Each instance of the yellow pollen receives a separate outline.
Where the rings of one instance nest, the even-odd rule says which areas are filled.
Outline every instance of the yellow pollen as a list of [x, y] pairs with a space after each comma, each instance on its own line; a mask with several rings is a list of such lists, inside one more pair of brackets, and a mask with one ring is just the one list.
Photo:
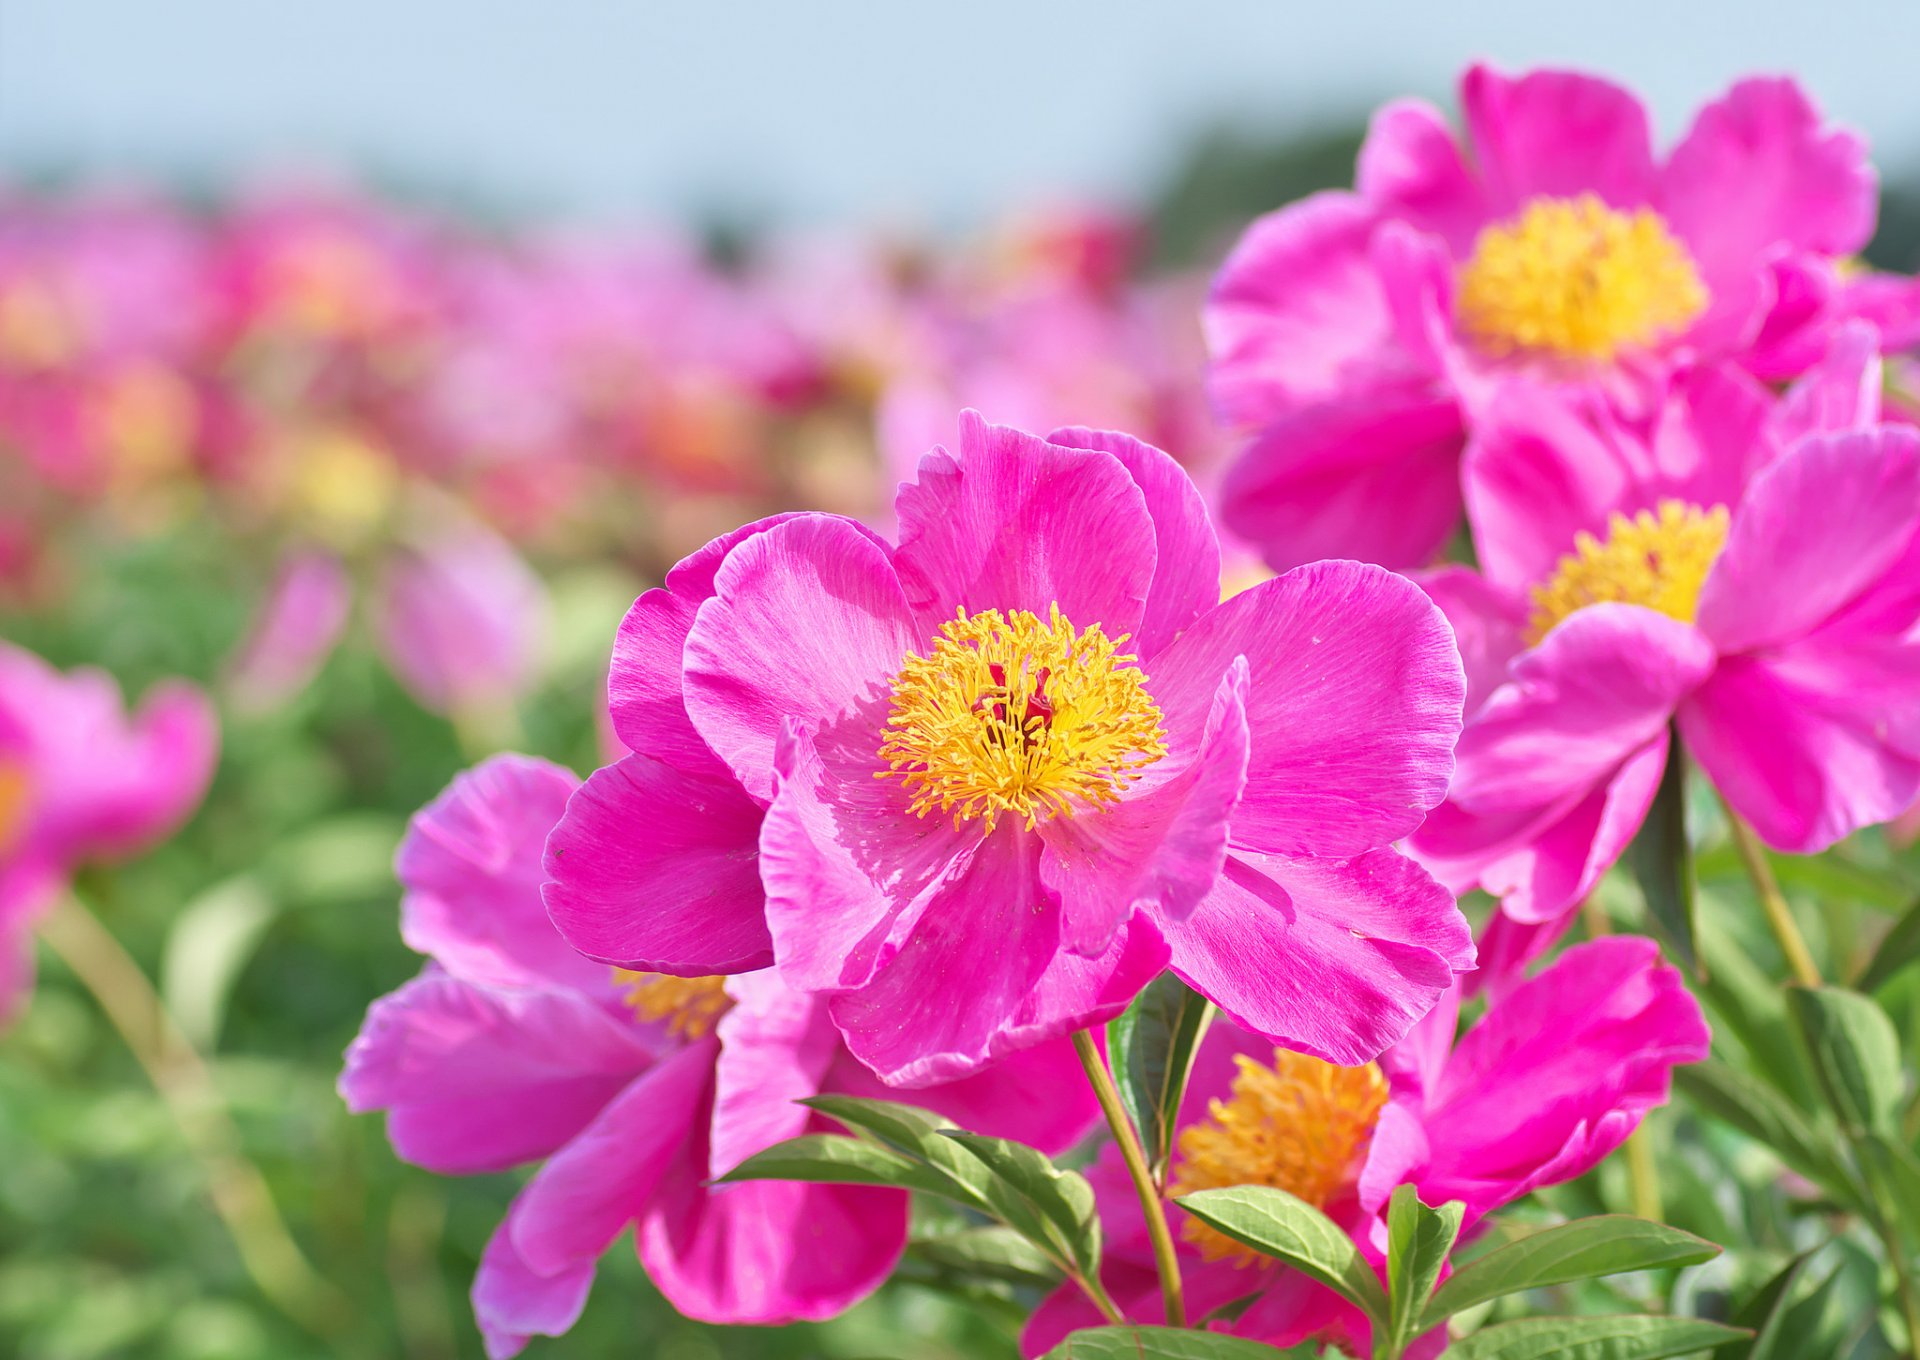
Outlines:
[[[1178, 1137], [1172, 1195], [1243, 1185], [1261, 1185], [1283, 1190], [1319, 1208], [1352, 1183], [1389, 1095], [1387, 1081], [1374, 1063], [1344, 1068], [1304, 1054], [1276, 1048], [1271, 1066], [1239, 1054], [1229, 1100], [1210, 1100], [1208, 1118], [1186, 1128]], [[1210, 1262], [1230, 1258], [1236, 1266], [1255, 1263], [1264, 1258], [1190, 1216], [1182, 1233]]]
[[15, 845], [26, 828], [30, 809], [31, 782], [25, 765], [17, 761], [0, 759], [0, 855], [4, 854]]
[[1706, 574], [1725, 544], [1729, 514], [1723, 505], [1709, 510], [1674, 500], [1665, 500], [1654, 511], [1642, 510], [1631, 518], [1614, 512], [1604, 542], [1583, 531], [1576, 535], [1574, 552], [1561, 558], [1554, 575], [1531, 591], [1533, 608], [1528, 631], [1529, 642], [1537, 642], [1569, 615], [1593, 603], [1612, 602], [1640, 605], [1684, 622], [1693, 622]]
[[1460, 329], [1486, 353], [1502, 357], [1524, 352], [1546, 353], [1574, 359], [1608, 361], [1623, 349], [1643, 347], [1683, 330], [1705, 309], [1709, 295], [1686, 248], [1653, 210], [1617, 211], [1592, 194], [1572, 199], [1545, 197], [1531, 201], [1516, 219], [1484, 228], [1459, 276], [1456, 309]]
[[690, 1040], [704, 1037], [731, 1006], [733, 1000], [724, 992], [725, 976], [686, 978], [663, 974], [634, 971], [615, 967], [612, 971], [615, 985], [625, 1002], [642, 1021], [665, 1022], [671, 1034]]
[[956, 822], [984, 817], [989, 834], [1003, 811], [1013, 813], [1031, 830], [1042, 816], [1071, 816], [1079, 808], [1111, 805], [1166, 751], [1160, 711], [1146, 690], [1134, 656], [1116, 651], [1128, 635], [1109, 640], [1097, 624], [1078, 632], [1054, 604], [1046, 623], [1029, 611], [959, 613], [941, 629], [928, 655], [910, 657], [893, 681], [890, 717], [879, 755], [890, 766], [875, 777], [902, 779], [917, 815], [952, 811]]

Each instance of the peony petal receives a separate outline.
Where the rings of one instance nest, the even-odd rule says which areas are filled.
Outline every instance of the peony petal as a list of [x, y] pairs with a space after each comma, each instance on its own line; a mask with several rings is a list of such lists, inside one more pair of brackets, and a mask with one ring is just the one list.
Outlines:
[[1423, 100], [1401, 99], [1386, 104], [1374, 114], [1358, 157], [1356, 188], [1361, 197], [1387, 215], [1412, 223], [1418, 230], [1439, 234], [1457, 258], [1469, 256], [1478, 233], [1491, 216], [1485, 193], [1463, 159], [1457, 139], [1441, 113]]
[[499, 1170], [546, 1155], [580, 1132], [623, 1087], [651, 1064], [655, 1055], [647, 1034], [577, 992], [499, 990], [429, 971], [373, 1004], [347, 1055], [338, 1089], [353, 1112], [387, 1109], [389, 1137], [400, 1157], [445, 1175]]
[[1771, 417], [1770, 435], [1783, 450], [1812, 434], [1866, 429], [1880, 422], [1881, 394], [1885, 379], [1878, 332], [1870, 323], [1856, 320], [1845, 323], [1833, 331], [1827, 349], [1813, 367], [1787, 390]]
[[1198, 743], [1219, 677], [1236, 655], [1245, 655], [1252, 677], [1246, 708], [1252, 751], [1245, 791], [1232, 822], [1233, 845], [1290, 854], [1352, 855], [1409, 833], [1445, 794], [1466, 691], [1461, 664], [1445, 619], [1415, 584], [1379, 568], [1348, 562], [1322, 562], [1297, 569], [1236, 596], [1199, 621], [1156, 661], [1149, 683], [1165, 715], [1171, 753], [1183, 755]]
[[1459, 409], [1452, 397], [1424, 388], [1393, 389], [1302, 410], [1271, 423], [1227, 471], [1221, 491], [1223, 523], [1236, 534], [1259, 546], [1265, 561], [1278, 571], [1330, 557], [1346, 557], [1409, 569], [1432, 561], [1460, 522], [1460, 454], [1465, 439]]
[[1156, 566], [1156, 527], [1142, 490], [1121, 460], [1097, 450], [1068, 449], [1010, 428], [988, 425], [974, 412], [963, 414], [958, 457], [937, 448], [922, 460], [916, 480], [902, 485], [896, 499], [901, 541], [895, 556], [900, 581], [922, 631], [931, 632], [958, 612], [1027, 610], [1046, 620], [1053, 604], [1078, 628], [1100, 623], [1110, 638], [1132, 633], [1140, 626]]
[[1156, 562], [1143, 619], [1134, 634], [1130, 649], [1147, 661], [1220, 599], [1221, 551], [1203, 498], [1188, 472], [1167, 453], [1124, 434], [1070, 426], [1048, 435], [1049, 444], [1103, 451], [1120, 461], [1143, 495], [1154, 526]]
[[1060, 899], [1065, 947], [1082, 956], [1102, 954], [1137, 907], [1162, 924], [1183, 918], [1214, 883], [1224, 862], [1229, 836], [1229, 820], [1245, 786], [1249, 748], [1245, 706], [1248, 677], [1246, 658], [1237, 656], [1217, 688], [1198, 753], [1181, 773], [1108, 809], [1052, 818], [1037, 828], [1044, 845], [1039, 868], [1041, 881]]
[[1596, 77], [1568, 71], [1540, 70], [1511, 78], [1478, 64], [1462, 78], [1461, 100], [1475, 164], [1483, 181], [1490, 214], [1499, 217], [1515, 216], [1528, 201], [1541, 196], [1570, 197], [1592, 192], [1614, 207], [1630, 208], [1648, 201], [1656, 182], [1648, 115], [1642, 103], [1628, 90]]
[[774, 748], [785, 721], [791, 717], [816, 727], [858, 712], [871, 716], [876, 749], [887, 683], [916, 643], [905, 594], [883, 550], [844, 520], [810, 514], [787, 521], [738, 545], [727, 557], [716, 577], [716, 595], [701, 606], [686, 645], [684, 676], [688, 711], [701, 735], [754, 797], [767, 799], [772, 793]]
[[[1099, 1117], [1099, 1108], [1078, 1057], [1068, 1040], [1055, 1039], [1012, 1053], [972, 1076], [912, 1091], [911, 1100], [967, 1130], [1025, 1143], [1053, 1156], [1079, 1143]], [[870, 1070], [843, 1051], [822, 1089], [863, 1097], [900, 1101], [903, 1093], [882, 1083]]]
[[1506, 678], [1510, 661], [1525, 649], [1524, 633], [1528, 615], [1524, 601], [1467, 567], [1448, 566], [1409, 574], [1445, 616], [1453, 632], [1463, 663], [1466, 685], [1465, 710], [1468, 721]]
[[1699, 604], [1699, 626], [1724, 656], [1793, 641], [1819, 626], [1887, 573], [1920, 528], [1920, 434], [1902, 427], [1882, 426], [1870, 431], [1821, 435], [1807, 439], [1757, 477], [1733, 519], [1726, 547], [1708, 573]]
[[415, 815], [396, 855], [395, 873], [406, 890], [401, 907], [401, 934], [410, 949], [431, 956], [450, 973], [468, 981], [505, 986], [589, 986], [606, 974], [578, 956], [556, 930], [541, 900], [543, 846], [579, 781], [571, 772], [534, 757], [501, 754], [458, 776], [440, 796]]
[[804, 1132], [812, 1112], [797, 1102], [823, 1092], [827, 1073], [841, 1053], [839, 1038], [819, 998], [789, 988], [773, 969], [731, 978], [727, 990], [734, 1003], [715, 1029], [719, 1040], [707, 1176], [721, 1177], [752, 1154]]
[[1231, 857], [1219, 883], [1187, 921], [1167, 931], [1174, 970], [1243, 1027], [1283, 1045], [1347, 1066], [1369, 1061], [1403, 1036], [1473, 962], [1471, 931], [1450, 895], [1411, 861], [1387, 849], [1342, 861], [1246, 855]]
[[513, 1244], [517, 1204], [494, 1232], [487, 1245], [472, 1286], [472, 1304], [489, 1360], [506, 1360], [519, 1354], [533, 1335], [561, 1336], [571, 1329], [583, 1311], [597, 1270], [591, 1258], [551, 1275], [534, 1271], [520, 1256]]
[[594, 773], [574, 796], [547, 843], [545, 903], [560, 936], [587, 957], [633, 969], [690, 976], [743, 972], [766, 966], [773, 959], [757, 862], [761, 809], [726, 772], [691, 773], [641, 755], [631, 755]]

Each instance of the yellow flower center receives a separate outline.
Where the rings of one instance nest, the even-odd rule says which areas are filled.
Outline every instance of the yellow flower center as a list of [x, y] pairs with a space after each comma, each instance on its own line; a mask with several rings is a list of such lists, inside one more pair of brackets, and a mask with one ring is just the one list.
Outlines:
[[704, 1037], [733, 1003], [724, 990], [725, 976], [713, 976], [688, 978], [616, 968], [612, 970], [616, 988], [639, 1019], [649, 1022], [665, 1022], [671, 1034], [690, 1040]]
[[1544, 197], [1533, 200], [1516, 219], [1484, 228], [1460, 274], [1456, 305], [1459, 328], [1484, 351], [1497, 357], [1532, 351], [1576, 359], [1608, 361], [1623, 349], [1645, 346], [1684, 329], [1705, 309], [1709, 297], [1689, 254], [1657, 213], [1645, 208], [1629, 213], [1609, 208], [1593, 194], [1571, 199]]
[[990, 833], [1003, 811], [1016, 815], [1031, 829], [1041, 816], [1070, 816], [1080, 807], [1101, 807], [1117, 801], [1147, 767], [1166, 754], [1160, 711], [1146, 690], [1134, 656], [1116, 651], [1127, 635], [1109, 641], [1097, 624], [1078, 632], [1054, 604], [1047, 623], [1028, 611], [959, 613], [943, 626], [928, 655], [910, 657], [893, 681], [888, 729], [879, 751], [889, 767], [875, 776], [901, 778], [920, 817], [936, 809], [960, 821], [983, 817]]
[[1684, 622], [1693, 622], [1706, 574], [1725, 544], [1729, 521], [1726, 507], [1702, 508], [1674, 500], [1665, 500], [1654, 511], [1642, 510], [1631, 518], [1614, 512], [1604, 542], [1583, 531], [1576, 535], [1574, 552], [1562, 557], [1553, 576], [1531, 590], [1533, 608], [1527, 636], [1536, 643], [1570, 614], [1593, 603], [1612, 602], [1640, 605]]
[[[1271, 1066], [1240, 1054], [1229, 1100], [1211, 1100], [1207, 1118], [1186, 1128], [1178, 1138], [1172, 1193], [1179, 1196], [1199, 1190], [1256, 1184], [1284, 1190], [1319, 1208], [1352, 1183], [1389, 1095], [1387, 1082], [1376, 1064], [1344, 1068], [1304, 1054], [1276, 1048]], [[1257, 1263], [1261, 1256], [1189, 1216], [1182, 1233], [1210, 1262], [1229, 1258], [1237, 1265]]]

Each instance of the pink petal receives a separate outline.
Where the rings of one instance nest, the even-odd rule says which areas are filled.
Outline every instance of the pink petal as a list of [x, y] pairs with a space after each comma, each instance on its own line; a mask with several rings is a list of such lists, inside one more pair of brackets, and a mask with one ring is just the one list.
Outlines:
[[1790, 447], [1805, 435], [1863, 429], [1879, 423], [1884, 375], [1878, 331], [1866, 321], [1848, 321], [1833, 332], [1827, 349], [1813, 367], [1785, 393], [1772, 417], [1771, 434], [1782, 448]]
[[1590, 191], [1617, 208], [1644, 203], [1654, 191], [1655, 175], [1648, 118], [1644, 106], [1630, 91], [1598, 78], [1574, 72], [1541, 70], [1510, 78], [1480, 64], [1466, 72], [1460, 98], [1475, 162], [1493, 215], [1514, 216], [1530, 200], [1540, 196], [1573, 197]]
[[1718, 305], [1722, 295], [1738, 295], [1763, 265], [1766, 255], [1782, 248], [1800, 248], [1838, 257], [1863, 248], [1874, 227], [1877, 185], [1861, 139], [1852, 133], [1823, 129], [1819, 112], [1793, 80], [1755, 77], [1735, 84], [1723, 98], [1703, 107], [1687, 135], [1674, 150], [1662, 175], [1661, 204], [1670, 224], [1686, 240]]
[[1138, 916], [1097, 959], [1078, 957], [1061, 947], [1060, 907], [1037, 878], [1038, 838], [1017, 827], [1002, 826], [979, 846], [961, 873], [938, 885], [900, 948], [861, 989], [834, 996], [831, 1010], [851, 1052], [891, 1085], [913, 1087], [954, 1080], [1012, 1052], [1110, 1019], [1166, 964], [1166, 950], [1154, 928]]
[[302, 691], [324, 663], [346, 626], [352, 605], [352, 583], [339, 559], [325, 551], [308, 550], [291, 553], [282, 561], [246, 637], [231, 664], [231, 685], [242, 705], [253, 712], [271, 708]]
[[812, 1112], [796, 1102], [823, 1092], [827, 1073], [842, 1052], [838, 1036], [819, 998], [789, 988], [773, 969], [732, 978], [727, 991], [735, 1003], [716, 1026], [720, 1049], [716, 1070], [708, 1175], [720, 1177], [756, 1152], [804, 1132]]
[[1245, 707], [1248, 673], [1245, 657], [1235, 659], [1215, 694], [1198, 753], [1183, 772], [1109, 809], [1050, 819], [1037, 828], [1045, 846], [1039, 865], [1040, 880], [1060, 899], [1065, 946], [1085, 957], [1103, 953], [1137, 906], [1162, 924], [1182, 919], [1213, 885], [1225, 860], [1230, 820], [1246, 781], [1249, 743]]
[[519, 1354], [533, 1335], [561, 1336], [571, 1329], [583, 1310], [595, 1276], [595, 1263], [590, 1259], [553, 1274], [541, 1274], [526, 1264], [513, 1245], [517, 1204], [490, 1237], [472, 1286], [472, 1304], [489, 1360], [506, 1360]]
[[1239, 426], [1263, 425], [1312, 403], [1349, 395], [1361, 397], [1387, 383], [1402, 383], [1421, 375], [1419, 365], [1392, 345], [1396, 327], [1371, 255], [1371, 240], [1379, 218], [1376, 209], [1351, 193], [1325, 191], [1258, 219], [1245, 233], [1216, 276], [1202, 317], [1210, 355], [1209, 392], [1222, 421]]
[[555, 1153], [525, 1186], [516, 1202], [512, 1241], [520, 1257], [536, 1272], [551, 1276], [595, 1260], [663, 1192], [670, 1195], [690, 1181], [697, 1187], [699, 1174], [684, 1175], [688, 1152], [709, 1108], [716, 1044], [710, 1039], [692, 1044], [667, 1058], [622, 1090], [586, 1129]]
[[1469, 719], [1506, 677], [1510, 661], [1525, 648], [1524, 635], [1528, 614], [1524, 601], [1465, 566], [1450, 566], [1409, 574], [1447, 618], [1462, 657], [1466, 683], [1465, 711]]
[[1464, 439], [1459, 410], [1452, 398], [1424, 390], [1387, 391], [1305, 409], [1271, 423], [1229, 469], [1222, 485], [1222, 519], [1235, 534], [1258, 545], [1266, 562], [1277, 571], [1329, 557], [1348, 557], [1408, 569], [1433, 561], [1460, 521], [1460, 454]]
[[1420, 230], [1440, 234], [1454, 255], [1463, 259], [1471, 253], [1475, 238], [1490, 216], [1484, 192], [1467, 166], [1453, 132], [1440, 112], [1422, 100], [1402, 99], [1386, 104], [1374, 114], [1357, 163], [1356, 188], [1361, 197], [1384, 213], [1410, 222]]
[[348, 1050], [339, 1088], [351, 1111], [388, 1110], [388, 1134], [399, 1156], [445, 1175], [498, 1170], [545, 1155], [573, 1137], [637, 1074], [647, 1069], [655, 1054], [646, 1034], [578, 992], [493, 989], [429, 971], [372, 1005], [360, 1033]]
[[1144, 616], [1128, 649], [1148, 660], [1216, 602], [1220, 594], [1221, 554], [1205, 502], [1188, 472], [1167, 453], [1124, 434], [1071, 427], [1053, 431], [1047, 438], [1050, 444], [1103, 451], [1118, 460], [1143, 494], [1154, 527], [1156, 562]]
[[587, 957], [635, 969], [689, 976], [742, 972], [768, 965], [772, 956], [756, 856], [762, 811], [727, 773], [688, 772], [638, 754], [595, 772], [572, 799], [547, 843], [545, 905], [561, 936]]
[[958, 456], [937, 449], [922, 460], [916, 480], [902, 485], [896, 499], [901, 541], [895, 555], [900, 580], [920, 628], [928, 632], [964, 611], [1027, 609], [1045, 620], [1053, 604], [1078, 628], [1100, 623], [1110, 637], [1133, 633], [1140, 625], [1156, 566], [1156, 528], [1142, 491], [1124, 463], [1100, 451], [1065, 448], [1010, 428], [988, 425], [974, 412], [963, 415]]
[[771, 797], [774, 748], [784, 722], [791, 717], [814, 727], [857, 719], [868, 722], [876, 748], [888, 682], [917, 642], [905, 594], [883, 550], [844, 520], [810, 514], [787, 521], [738, 545], [727, 557], [716, 577], [716, 595], [702, 605], [686, 644], [684, 675], [687, 709], [701, 735], [754, 797]]
[[[1020, 1141], [1051, 1155], [1063, 1152], [1080, 1141], [1099, 1118], [1099, 1108], [1076, 1053], [1066, 1039], [1055, 1039], [1015, 1052], [973, 1075], [955, 1081], [920, 1088], [911, 1093], [911, 1101], [941, 1115], [959, 1127], [991, 1136]], [[865, 1066], [843, 1053], [829, 1077], [826, 1089], [864, 1097], [900, 1100], [903, 1093], [881, 1083]]]
[[411, 949], [431, 956], [453, 975], [469, 981], [506, 986], [535, 986], [546, 983], [583, 988], [606, 974], [578, 956], [555, 929], [541, 900], [543, 846], [579, 781], [571, 772], [533, 757], [503, 754], [459, 775], [441, 795], [415, 815], [396, 855], [395, 871], [405, 890], [401, 910], [401, 935]]
[[1252, 753], [1245, 792], [1232, 820], [1234, 845], [1289, 854], [1351, 855], [1407, 835], [1445, 794], [1466, 691], [1459, 657], [1445, 619], [1415, 584], [1379, 568], [1348, 562], [1323, 562], [1297, 569], [1236, 596], [1199, 621], [1156, 661], [1149, 683], [1162, 708], [1173, 753], [1189, 752], [1200, 739], [1219, 677], [1236, 656], [1245, 655], [1252, 677], [1246, 708]]
[[1368, 1061], [1402, 1037], [1473, 961], [1471, 931], [1449, 894], [1415, 865], [1388, 849], [1342, 861], [1247, 855], [1232, 857], [1218, 885], [1185, 922], [1167, 932], [1174, 970], [1241, 1025], [1282, 1045], [1348, 1066]]
[[1920, 523], [1920, 435], [1907, 428], [1883, 426], [1874, 430], [1811, 437], [1759, 475], [1735, 514], [1725, 549], [1708, 573], [1699, 605], [1699, 626], [1724, 656], [1787, 642], [1812, 630], [1884, 576], [1908, 545]]

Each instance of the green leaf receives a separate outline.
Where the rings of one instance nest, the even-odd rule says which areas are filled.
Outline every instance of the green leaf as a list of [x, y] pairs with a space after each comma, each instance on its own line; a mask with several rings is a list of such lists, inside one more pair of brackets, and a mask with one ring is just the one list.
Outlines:
[[1193, 1192], [1173, 1201], [1202, 1221], [1242, 1245], [1289, 1264], [1338, 1293], [1368, 1314], [1377, 1326], [1386, 1326], [1388, 1318], [1385, 1294], [1378, 1279], [1349, 1236], [1321, 1212], [1285, 1191], [1262, 1186], [1241, 1186]]
[[1024, 1144], [958, 1130], [946, 1130], [944, 1136], [973, 1154], [995, 1175], [985, 1192], [991, 1211], [1033, 1239], [1051, 1245], [1089, 1277], [1097, 1275], [1100, 1263], [1100, 1227], [1093, 1189], [1082, 1174], [1056, 1167], [1044, 1154]]
[[1425, 1329], [1420, 1320], [1459, 1233], [1466, 1206], [1458, 1200], [1436, 1209], [1421, 1203], [1413, 1185], [1400, 1185], [1391, 1196], [1388, 1215], [1389, 1238], [1387, 1272], [1389, 1306], [1388, 1353], [1397, 1355]]
[[1580, 1219], [1544, 1229], [1496, 1249], [1460, 1268], [1438, 1291], [1418, 1326], [1421, 1334], [1451, 1316], [1494, 1298], [1531, 1289], [1640, 1270], [1697, 1264], [1719, 1255], [1720, 1248], [1706, 1240], [1664, 1224], [1622, 1215], [1607, 1215]]
[[941, 1135], [951, 1126], [937, 1116], [919, 1107], [889, 1101], [836, 1095], [821, 1095], [800, 1102], [878, 1140], [886, 1146], [932, 1169], [947, 1181], [942, 1195], [982, 1212], [991, 1212], [988, 1194], [994, 1179], [992, 1172], [962, 1145]]
[[1452, 1344], [1446, 1353], [1450, 1360], [1660, 1360], [1727, 1345], [1748, 1335], [1742, 1331], [1699, 1319], [1641, 1315], [1530, 1318], [1494, 1325]]
[[1862, 992], [1875, 992], [1920, 958], [1920, 899], [1916, 899], [1899, 918], [1877, 946], [1873, 956], [1854, 982], [1855, 988]]
[[1790, 988], [1788, 1006], [1812, 1057], [1815, 1073], [1844, 1129], [1855, 1135], [1867, 1131], [1890, 1133], [1894, 1131], [1903, 1085], [1897, 1033], [1889, 1016], [1869, 997], [1840, 987]]
[[814, 1183], [888, 1186], [952, 1197], [952, 1187], [944, 1177], [922, 1163], [869, 1140], [838, 1134], [807, 1134], [773, 1145], [750, 1157], [718, 1179], [719, 1183], [774, 1180], [804, 1181]]
[[204, 1050], [215, 1048], [233, 987], [277, 914], [277, 905], [253, 876], [240, 876], [217, 884], [181, 908], [168, 932], [161, 970], [161, 993], [169, 1009], [193, 1045]]
[[1281, 1350], [1264, 1344], [1214, 1333], [1159, 1327], [1104, 1327], [1076, 1332], [1044, 1356], [1042, 1360], [1291, 1360], [1308, 1360], [1318, 1348], [1310, 1345]]
[[1804, 1360], [1841, 1354], [1841, 1338], [1852, 1328], [1858, 1309], [1847, 1307], [1845, 1265], [1837, 1265], [1803, 1293], [1799, 1287], [1807, 1266], [1803, 1260], [1800, 1269], [1793, 1272], [1749, 1347], [1732, 1355], [1740, 1360]]
[[1883, 1216], [1908, 1244], [1909, 1249], [1920, 1248], [1920, 1161], [1912, 1150], [1899, 1141], [1879, 1134], [1867, 1133], [1856, 1142], [1858, 1159], [1871, 1191], [1883, 1209]]
[[1173, 1130], [1196, 1050], [1211, 1015], [1211, 1005], [1170, 972], [1164, 972], [1144, 989], [1124, 1013], [1109, 1024], [1107, 1031], [1108, 1053], [1120, 1097], [1140, 1136], [1156, 1181], [1162, 1180], [1173, 1142]]
[[1770, 1086], [1717, 1060], [1675, 1068], [1674, 1081], [1698, 1108], [1768, 1147], [1788, 1167], [1821, 1186], [1841, 1206], [1857, 1210], [1863, 1207], [1859, 1187], [1846, 1165], [1838, 1140], [1829, 1129], [1812, 1124]]
[[1807, 1269], [1815, 1251], [1811, 1249], [1794, 1257], [1735, 1310], [1730, 1320], [1732, 1324], [1756, 1333], [1734, 1349], [1726, 1352], [1720, 1360], [1754, 1360], [1758, 1348], [1765, 1339], [1775, 1314], [1782, 1310], [1791, 1291]]
[[915, 1240], [910, 1246], [911, 1253], [937, 1266], [961, 1276], [999, 1281], [1046, 1290], [1059, 1282], [1060, 1274], [1052, 1259], [1016, 1231], [1001, 1225], [970, 1228]]
[[1699, 958], [1695, 935], [1695, 878], [1685, 821], [1686, 777], [1681, 742], [1674, 735], [1661, 784], [1641, 827], [1624, 856], [1643, 893], [1650, 921], [1690, 976], [1699, 973]]

